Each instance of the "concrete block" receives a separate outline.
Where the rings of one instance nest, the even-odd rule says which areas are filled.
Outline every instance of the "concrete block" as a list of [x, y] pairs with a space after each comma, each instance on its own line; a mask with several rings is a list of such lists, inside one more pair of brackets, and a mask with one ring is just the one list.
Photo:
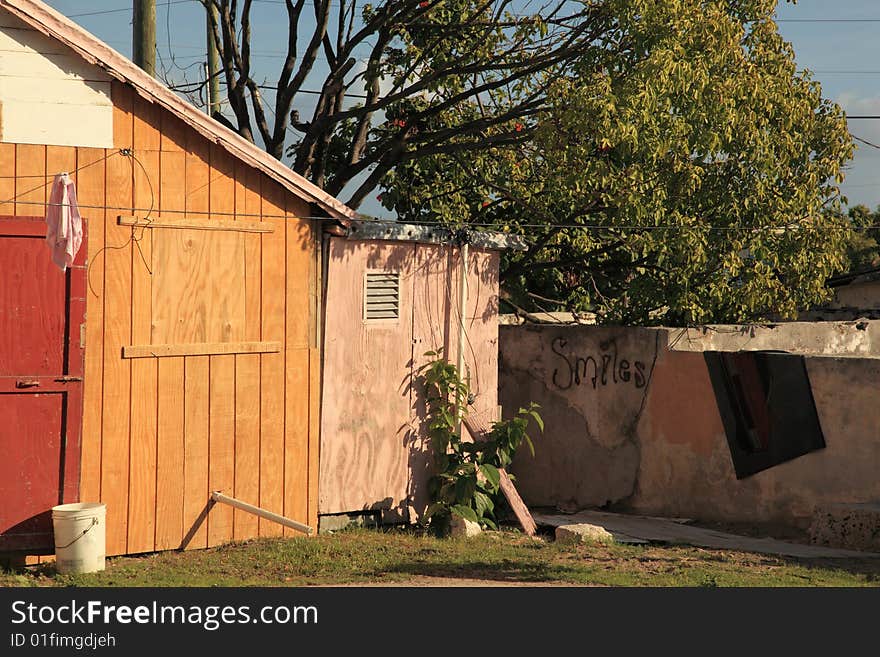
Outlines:
[[880, 552], [880, 502], [873, 503], [849, 504], [844, 503], [821, 505], [816, 507], [809, 533], [811, 541], [817, 544], [856, 550]]
[[594, 544], [609, 544], [615, 541], [612, 534], [600, 526], [596, 525], [583, 523], [584, 524], [575, 524], [558, 526], [555, 530], [555, 537], [557, 542], [565, 544], [581, 543]]
[[454, 538], [469, 538], [480, 534], [482, 530], [479, 524], [460, 517], [453, 514], [450, 521], [450, 536]]
[[381, 524], [378, 512], [358, 512], [356, 513], [328, 514], [319, 516], [319, 523], [318, 534], [331, 533], [353, 527], [363, 527], [372, 528], [377, 527]]

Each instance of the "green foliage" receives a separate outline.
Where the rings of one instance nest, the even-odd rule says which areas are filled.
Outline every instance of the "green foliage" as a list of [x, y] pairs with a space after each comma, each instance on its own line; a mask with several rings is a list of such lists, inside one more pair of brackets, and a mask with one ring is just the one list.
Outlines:
[[880, 266], [880, 208], [872, 212], [865, 205], [857, 205], [848, 209], [847, 218], [853, 228], [845, 244], [846, 252], [845, 265], [839, 273], [847, 273], [867, 270]]
[[[384, 180], [383, 202], [406, 220], [478, 225], [525, 235], [531, 245], [527, 252], [505, 254], [502, 276], [507, 300], [516, 309], [593, 311], [601, 322], [645, 324], [753, 321], [772, 316], [788, 318], [828, 297], [824, 279], [847, 266], [846, 248], [852, 243], [851, 221], [840, 212], [839, 184], [854, 149], [841, 108], [823, 97], [810, 72], [797, 70], [793, 48], [779, 36], [774, 19], [776, 0], [609, 0], [587, 4], [591, 41], [573, 63], [521, 80], [513, 90], [497, 89], [497, 97], [545, 94], [546, 105], [533, 113], [485, 128], [483, 140], [499, 144], [467, 153], [440, 153], [400, 163]], [[456, 105], [431, 120], [453, 126], [483, 111], [476, 101]], [[515, 143], [501, 143], [509, 133], [529, 136]]]
[[430, 505], [425, 514], [425, 521], [441, 533], [445, 532], [453, 514], [479, 524], [483, 527], [497, 528], [495, 512], [501, 498], [499, 469], [505, 468], [511, 463], [518, 448], [524, 441], [534, 456], [534, 446], [527, 432], [531, 421], [543, 432], [543, 421], [537, 410], [538, 405], [533, 403], [527, 408], [521, 408], [513, 419], [495, 422], [486, 440], [475, 442], [466, 442], [461, 439], [460, 426], [467, 412], [469, 389], [467, 384], [460, 376], [456, 366], [446, 361], [439, 352], [432, 351], [425, 354], [435, 358], [419, 369], [419, 381], [425, 390], [427, 406], [427, 426], [432, 446], [435, 474], [429, 481]]

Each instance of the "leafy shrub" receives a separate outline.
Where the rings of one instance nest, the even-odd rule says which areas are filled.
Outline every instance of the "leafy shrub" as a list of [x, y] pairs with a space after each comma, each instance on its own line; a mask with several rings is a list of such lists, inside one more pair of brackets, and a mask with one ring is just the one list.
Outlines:
[[483, 441], [467, 442], [462, 440], [460, 428], [467, 411], [470, 394], [469, 386], [461, 377], [455, 365], [450, 363], [436, 350], [425, 355], [436, 357], [419, 369], [419, 379], [425, 388], [427, 404], [427, 425], [433, 451], [435, 474], [429, 481], [430, 504], [425, 515], [425, 521], [440, 533], [445, 533], [453, 515], [478, 523], [483, 527], [497, 528], [495, 513], [501, 496], [499, 470], [506, 467], [511, 463], [518, 448], [524, 441], [534, 457], [534, 445], [527, 431], [532, 420], [543, 432], [543, 421], [536, 409], [540, 407], [534, 402], [527, 408], [520, 408], [514, 418], [494, 423], [490, 432]]

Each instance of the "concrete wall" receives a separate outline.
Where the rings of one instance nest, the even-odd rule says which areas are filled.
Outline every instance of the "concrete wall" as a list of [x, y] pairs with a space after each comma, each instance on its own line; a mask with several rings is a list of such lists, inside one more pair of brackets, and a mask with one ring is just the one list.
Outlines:
[[829, 307], [834, 308], [855, 308], [867, 310], [880, 310], [880, 280], [865, 278], [865, 280], [857, 280], [850, 284], [835, 289], [835, 297]]
[[733, 522], [770, 522], [808, 526], [816, 504], [831, 502], [862, 502], [880, 499], [880, 403], [880, 360], [807, 358], [807, 369], [827, 447], [741, 480], [737, 480], [702, 353], [668, 351], [666, 330], [577, 326], [502, 326], [500, 334], [500, 399], [506, 415], [532, 400], [541, 404], [547, 431], [536, 439], [536, 457], [521, 451], [513, 465], [520, 492], [529, 505], [579, 508], [609, 504], [644, 513]]

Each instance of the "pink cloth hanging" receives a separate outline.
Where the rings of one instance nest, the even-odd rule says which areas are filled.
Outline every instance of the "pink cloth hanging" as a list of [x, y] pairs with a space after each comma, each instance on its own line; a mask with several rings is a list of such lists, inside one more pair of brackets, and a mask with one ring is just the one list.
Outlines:
[[64, 272], [68, 266], [72, 266], [82, 242], [83, 233], [82, 222], [77, 203], [75, 184], [66, 171], [55, 176], [46, 215], [47, 231], [46, 240], [51, 250], [53, 262]]

